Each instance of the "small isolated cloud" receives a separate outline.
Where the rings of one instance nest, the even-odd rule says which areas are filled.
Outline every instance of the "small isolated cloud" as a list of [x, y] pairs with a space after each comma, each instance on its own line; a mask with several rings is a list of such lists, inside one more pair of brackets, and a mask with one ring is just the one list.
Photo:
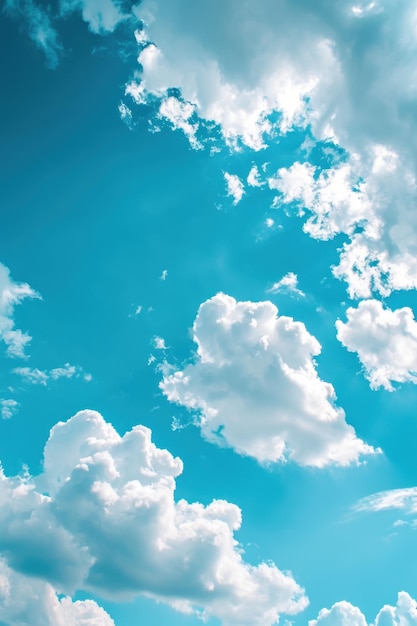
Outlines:
[[25, 576], [9, 568], [4, 560], [0, 558], [0, 619], [2, 623], [19, 626], [115, 626], [114, 622], [105, 610], [92, 600], [74, 601], [68, 596], [59, 598], [53, 586], [42, 580], [32, 576]]
[[247, 184], [253, 187], [259, 187], [263, 184], [260, 173], [256, 165], [254, 164], [251, 168], [247, 177]]
[[65, 422], [59, 422], [52, 429], [44, 450], [43, 473], [33, 477], [28, 474], [8, 477], [0, 469], [0, 552], [8, 568], [24, 576], [34, 576], [64, 593], [83, 589], [114, 600], [134, 598], [138, 593], [164, 602], [185, 613], [196, 613], [204, 618], [216, 617], [226, 626], [238, 623], [243, 626], [270, 626], [277, 622], [281, 613], [296, 614], [305, 608], [308, 602], [302, 589], [289, 573], [283, 573], [271, 562], [255, 566], [245, 562], [234, 534], [241, 526], [241, 511], [237, 506], [224, 500], [215, 500], [209, 505], [174, 499], [176, 480], [183, 470], [182, 461], [152, 443], [150, 429], [138, 425], [121, 437], [97, 412], [84, 410]]
[[[167, 279], [168, 275], [168, 270], [166, 269], [165, 268], [162, 272], [161, 277], [160, 275], [160, 280], [165, 281]], [[151, 307], [147, 310], [152, 310], [152, 307]]]
[[227, 190], [227, 195], [233, 197], [233, 204], [236, 205], [240, 202], [245, 192], [243, 184], [237, 175], [230, 174], [224, 171], [224, 178], [226, 182]]
[[133, 122], [133, 118], [131, 109], [123, 102], [120, 102], [118, 109], [120, 116], [121, 120], [129, 127], [127, 128], [132, 128]]
[[392, 310], [383, 306], [381, 302], [372, 299], [361, 301], [357, 308], [349, 307], [346, 312], [347, 322], [336, 321], [337, 339], [351, 352], [356, 352], [372, 389], [383, 387], [389, 391], [395, 390], [392, 383], [411, 382], [417, 384], [417, 323], [414, 318], [412, 310], [408, 307]]
[[12, 399], [0, 399], [0, 415], [2, 419], [9, 419], [13, 417], [17, 412], [20, 405], [16, 400]]
[[163, 338], [158, 336], [155, 336], [153, 341], [154, 345], [154, 348], [158, 350], [165, 350], [167, 347]]
[[[370, 626], [417, 626], [417, 602], [407, 593], [403, 591], [398, 593], [397, 603], [395, 606], [385, 605], [379, 612], [374, 621]], [[317, 618], [308, 622], [308, 626], [368, 626], [367, 620], [360, 610], [347, 601], [336, 602], [330, 609], [322, 609]]]
[[268, 228], [272, 228], [273, 227], [275, 223], [273, 219], [271, 218], [267, 218], [265, 221], [265, 223]]
[[279, 293], [284, 293], [296, 295], [303, 297], [305, 297], [305, 293], [298, 288], [298, 278], [296, 274], [292, 272], [289, 272], [281, 278], [278, 282], [274, 283], [271, 287], [266, 290], [266, 292], [274, 294]]
[[56, 31], [53, 25], [51, 17], [45, 9], [39, 6], [31, 0], [6, 0], [4, 6], [4, 11], [12, 18], [23, 22], [30, 38], [36, 45], [44, 53], [47, 65], [51, 69], [57, 67], [63, 49]]
[[15, 328], [13, 316], [15, 306], [19, 304], [26, 298], [40, 298], [40, 295], [35, 291], [26, 283], [17, 283], [12, 280], [9, 269], [0, 262], [0, 338], [7, 347], [7, 356], [25, 358], [25, 348], [31, 340], [31, 336]]
[[332, 386], [319, 378], [314, 357], [320, 353], [321, 345], [307, 330], [304, 324], [286, 316], [279, 316], [277, 307], [270, 302], [239, 302], [227, 295], [220, 293], [201, 305], [193, 326], [194, 340], [197, 345], [197, 358], [181, 371], [167, 365], [160, 387], [170, 401], [182, 405], [195, 412], [195, 421], [206, 439], [219, 445], [230, 446], [241, 454], [252, 456], [260, 462], [276, 462], [290, 459], [302, 465], [321, 467], [331, 464], [344, 465], [358, 462], [362, 456], [377, 452], [357, 437], [353, 427], [346, 423], [344, 411], [335, 404], [335, 392]]
[[40, 370], [36, 368], [24, 367], [19, 367], [12, 370], [13, 373], [21, 376], [24, 381], [34, 384], [46, 385], [51, 380], [57, 380], [61, 378], [82, 378], [87, 382], [92, 381], [92, 376], [84, 371], [80, 366], [76, 366], [66, 363], [63, 367], [59, 367], [48, 370]]

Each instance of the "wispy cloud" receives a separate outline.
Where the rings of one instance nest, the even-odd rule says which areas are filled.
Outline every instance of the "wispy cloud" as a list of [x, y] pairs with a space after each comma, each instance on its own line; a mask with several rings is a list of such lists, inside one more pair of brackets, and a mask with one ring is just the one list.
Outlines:
[[29, 36], [39, 49], [43, 50], [46, 60], [47, 66], [52, 69], [57, 67], [61, 55], [63, 51], [62, 44], [60, 43], [58, 34], [53, 25], [52, 18], [46, 9], [42, 8], [32, 0], [6, 0], [4, 7], [5, 12], [10, 16], [22, 22], [26, 27]]
[[76, 366], [66, 363], [63, 367], [59, 367], [48, 370], [41, 370], [37, 368], [23, 367], [14, 368], [12, 371], [14, 374], [18, 375], [26, 382], [33, 384], [47, 385], [50, 380], [57, 380], [61, 378], [71, 379], [72, 378], [82, 378], [87, 382], [92, 380], [91, 374], [85, 372], [80, 366]]

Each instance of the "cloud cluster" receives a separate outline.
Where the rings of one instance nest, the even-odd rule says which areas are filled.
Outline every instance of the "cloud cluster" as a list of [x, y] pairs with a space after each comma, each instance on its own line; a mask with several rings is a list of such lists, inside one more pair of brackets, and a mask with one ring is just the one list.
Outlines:
[[13, 417], [16, 413], [19, 407], [19, 403], [15, 400], [10, 398], [2, 398], [0, 401], [0, 417], [3, 419], [9, 419]]
[[111, 618], [94, 600], [74, 601], [68, 596], [59, 598], [53, 587], [49, 584], [36, 578], [25, 576], [14, 571], [8, 567], [4, 560], [0, 560], [0, 619], [2, 624], [17, 626], [116, 626]]
[[365, 159], [355, 155], [347, 162], [325, 169], [310, 164], [297, 162], [287, 168], [280, 168], [275, 175], [268, 179], [269, 187], [278, 192], [273, 206], [283, 207], [289, 212], [296, 212], [301, 216], [308, 215], [302, 227], [312, 238], [323, 240], [328, 240], [341, 233], [349, 236], [341, 251], [339, 265], [333, 268], [334, 275], [346, 281], [350, 298], [369, 298], [374, 291], [387, 296], [394, 290], [417, 288], [417, 263], [415, 259], [415, 251], [417, 244], [417, 222], [413, 208], [417, 199], [417, 186], [413, 172], [394, 151], [379, 145], [369, 148]]
[[[374, 622], [370, 626], [417, 626], [417, 602], [407, 593], [403, 591], [398, 593], [398, 598], [395, 606], [385, 605], [379, 612]], [[368, 622], [360, 609], [345, 601], [335, 603], [330, 609], [322, 609], [318, 615], [317, 619], [309, 621], [309, 626], [368, 626]]]
[[15, 328], [15, 324], [13, 318], [15, 306], [19, 304], [26, 298], [40, 298], [40, 295], [27, 284], [14, 282], [7, 267], [0, 263], [0, 339], [7, 347], [7, 355], [13, 357], [25, 357], [25, 348], [31, 340], [30, 335]]
[[245, 562], [233, 534], [241, 525], [241, 512], [237, 506], [222, 500], [215, 500], [207, 506], [174, 499], [175, 479], [182, 471], [182, 461], [152, 443], [149, 429], [138, 425], [122, 437], [96, 412], [86, 410], [78, 413], [67, 422], [60, 422], [53, 427], [44, 450], [44, 471], [38, 476], [25, 475], [8, 477], [2, 471], [0, 479], [0, 553], [10, 569], [24, 576], [34, 576], [53, 586], [60, 592], [71, 593], [76, 589], [85, 589], [110, 598], [128, 598], [140, 593], [166, 602], [178, 610], [217, 617], [225, 624], [263, 626], [275, 623], [281, 613], [295, 614], [306, 606], [307, 600], [302, 590], [289, 573], [284, 573], [271, 563], [254, 566]]
[[357, 463], [363, 455], [375, 453], [374, 449], [357, 437], [353, 428], [346, 423], [344, 411], [335, 405], [335, 393], [333, 387], [319, 378], [314, 357], [320, 353], [321, 345], [307, 330], [304, 324], [286, 316], [278, 316], [278, 309], [270, 302], [238, 302], [230, 296], [220, 293], [201, 305], [193, 327], [194, 339], [198, 347], [195, 360], [178, 371], [167, 365], [160, 387], [169, 400], [185, 406], [196, 413], [196, 422], [205, 438], [220, 445], [230, 446], [241, 454], [252, 456], [260, 462], [275, 462], [290, 459], [302, 465], [322, 467], [332, 463], [342, 465]]
[[372, 389], [383, 387], [390, 391], [394, 390], [392, 383], [410, 382], [417, 383], [417, 323], [414, 318], [412, 310], [408, 307], [392, 310], [383, 306], [378, 300], [365, 300], [360, 302], [357, 308], [349, 307], [346, 312], [347, 319], [345, 323], [340, 320], [336, 321], [337, 338], [350, 352], [356, 352]]
[[[134, 10], [142, 25], [138, 32], [140, 70], [125, 90], [139, 104], [150, 102], [158, 110], [157, 117], [168, 120], [175, 128], [181, 128], [195, 144], [199, 125], [217, 129], [232, 148], [244, 145], [256, 151], [276, 142], [276, 136], [296, 127], [310, 127], [314, 141], [330, 141], [344, 147], [344, 161], [322, 170], [311, 163], [296, 163], [280, 172], [276, 183], [284, 203], [291, 199], [310, 214], [303, 228], [313, 237], [326, 240], [339, 233], [348, 234], [335, 275], [346, 281], [350, 297], [370, 297], [374, 291], [386, 295], [393, 290], [417, 288], [417, 225], [414, 208], [417, 197], [415, 180], [417, 121], [415, 113], [417, 106], [415, 55], [417, 51], [415, 32], [417, 13], [413, 1], [407, 0], [399, 5], [389, 0], [362, 4], [346, 0], [336, 3], [281, 0], [244, 1], [232, 0], [225, 6], [220, 0], [195, 8], [190, 0], [176, 0], [168, 4], [158, 0], [145, 0]], [[181, 123], [174, 122], [172, 112], [179, 110]], [[252, 175], [249, 179], [259, 187], [260, 181]]]

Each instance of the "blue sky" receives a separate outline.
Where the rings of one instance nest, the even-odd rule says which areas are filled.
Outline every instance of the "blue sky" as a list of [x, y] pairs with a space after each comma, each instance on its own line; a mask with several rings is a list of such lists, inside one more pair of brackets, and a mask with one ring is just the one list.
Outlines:
[[136, 5], [99, 0], [45, 4], [31, 0], [6, 0], [0, 15], [3, 95], [1, 99], [0, 358], [0, 625], [25, 626], [199, 625], [248, 626], [408, 626], [417, 624], [415, 548], [417, 468], [415, 464], [417, 356], [417, 273], [415, 67], [417, 13], [412, 2], [330, 3], [280, 0], [209, 2], [145, 0]]

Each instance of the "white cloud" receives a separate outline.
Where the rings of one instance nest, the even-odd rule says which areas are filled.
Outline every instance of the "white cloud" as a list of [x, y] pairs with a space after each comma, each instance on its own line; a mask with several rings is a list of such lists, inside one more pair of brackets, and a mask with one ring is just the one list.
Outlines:
[[76, 11], [80, 11], [83, 19], [88, 25], [90, 30], [94, 33], [103, 35], [113, 32], [121, 22], [129, 18], [131, 16], [123, 14], [118, 3], [111, 0], [61, 0], [60, 9], [60, 15], [63, 17]]
[[198, 347], [195, 361], [179, 372], [167, 365], [160, 387], [169, 400], [185, 406], [196, 413], [195, 420], [205, 438], [220, 445], [230, 446], [240, 453], [251, 456], [262, 462], [292, 460], [302, 465], [321, 467], [332, 463], [342, 465], [358, 462], [361, 456], [377, 452], [357, 437], [353, 428], [346, 423], [344, 411], [335, 405], [335, 393], [332, 385], [321, 380], [317, 373], [314, 357], [320, 353], [321, 345], [307, 330], [304, 324], [286, 316], [278, 316], [278, 309], [270, 302], [238, 302], [231, 297], [221, 293], [201, 305], [193, 327], [194, 339]]
[[224, 171], [224, 178], [226, 183], [227, 191], [227, 195], [233, 197], [233, 204], [236, 205], [240, 202], [245, 192], [244, 190], [244, 186], [242, 182], [237, 175], [230, 174]]
[[392, 310], [384, 306], [378, 300], [366, 300], [360, 302], [357, 308], [348, 308], [346, 312], [347, 322], [345, 323], [340, 320], [336, 322], [338, 340], [351, 352], [356, 352], [372, 389], [383, 387], [390, 391], [394, 390], [392, 383], [411, 382], [417, 384], [417, 323], [414, 318], [412, 310], [408, 307]]
[[258, 187], [262, 186], [263, 182], [261, 178], [260, 172], [255, 164], [253, 164], [249, 173], [247, 177], [247, 184], [253, 187]]
[[[338, 2], [326, 7], [320, 2], [263, 0], [255, 4], [233, 0], [226, 4], [216, 0], [207, 8], [199, 5], [198, 13], [189, 0], [145, 0], [134, 10], [145, 23], [141, 29], [139, 62], [142, 68], [126, 88], [140, 102], [159, 98], [162, 103], [172, 96], [169, 88], [179, 89], [178, 103], [185, 102], [193, 109], [206, 129], [219, 129], [230, 147], [238, 149], [244, 144], [256, 151], [276, 141], [276, 136], [298, 125], [312, 128], [312, 146], [316, 139], [336, 142], [346, 150], [345, 161], [328, 170], [317, 169], [311, 164], [296, 164], [280, 172], [279, 183], [284, 202], [293, 196], [302, 212], [307, 208], [308, 216], [304, 228], [313, 238], [328, 239], [339, 233], [346, 233], [350, 239], [343, 246], [339, 265], [333, 270], [336, 276], [346, 281], [350, 297], [369, 298], [375, 291], [385, 295], [397, 289], [415, 289], [417, 285], [417, 231], [415, 170], [417, 149], [417, 101], [415, 56], [417, 51], [417, 12], [414, 2], [406, 0], [399, 5], [391, 1], [370, 3]], [[262, 184], [256, 171], [252, 168], [247, 184]], [[271, 112], [278, 112], [277, 122], [272, 121]], [[197, 122], [193, 116], [193, 137]]]
[[63, 367], [59, 367], [48, 370], [39, 370], [38, 368], [22, 367], [15, 368], [11, 371], [17, 375], [21, 376], [25, 381], [34, 384], [48, 385], [46, 384], [51, 380], [57, 380], [61, 378], [78, 378], [82, 377], [87, 383], [92, 380], [91, 374], [85, 373], [83, 369], [79, 366], [75, 366], [67, 363]]
[[115, 626], [113, 621], [107, 613], [92, 600], [77, 601], [73, 602], [69, 596], [60, 599], [52, 586], [38, 579], [20, 574], [7, 567], [5, 560], [0, 560], [0, 620], [4, 623], [16, 626]]
[[194, 149], [202, 149], [202, 144], [196, 139], [196, 133], [198, 129], [198, 123], [192, 123], [191, 120], [195, 114], [195, 107], [189, 103], [181, 101], [174, 97], [167, 97], [160, 104], [158, 116], [162, 119], [169, 121], [172, 126], [173, 130], [181, 129]]
[[[162, 272], [161, 277], [160, 275], [160, 280], [165, 281], [167, 279], [168, 275], [168, 270], [166, 269], [165, 268]], [[148, 310], [152, 310], [150, 309], [152, 308], [148, 309]]]
[[163, 338], [158, 336], [155, 336], [153, 341], [154, 343], [154, 348], [158, 350], [165, 350], [167, 347]]
[[350, 297], [369, 298], [374, 291], [388, 296], [393, 290], [417, 288], [417, 262], [415, 258], [415, 251], [417, 244], [417, 221], [413, 207], [417, 199], [417, 188], [414, 175], [396, 153], [381, 146], [373, 146], [366, 158], [352, 157], [349, 162], [324, 171], [307, 163], [295, 163], [291, 167], [279, 169], [276, 176], [269, 178], [269, 187], [279, 192], [274, 202], [275, 206], [286, 206], [289, 212], [293, 206], [300, 215], [308, 214], [302, 229], [314, 238], [323, 240], [330, 239], [340, 233], [348, 234], [349, 240], [342, 247], [339, 265], [333, 269], [334, 276], [346, 280]]
[[387, 510], [401, 510], [408, 515], [417, 515], [417, 487], [389, 490], [373, 494], [362, 499], [355, 505], [354, 510], [357, 512], [377, 512]]
[[367, 626], [366, 619], [359, 609], [348, 602], [344, 601], [335, 603], [330, 609], [323, 608], [316, 619], [308, 622], [309, 626]]
[[216, 121], [231, 144], [236, 145], [238, 139], [255, 150], [264, 146], [274, 125], [268, 118], [269, 113], [276, 110], [282, 114], [276, 125], [281, 133], [295, 124], [311, 123], [316, 137], [335, 137], [352, 152], [363, 152], [372, 144], [415, 146], [414, 115], [416, 98], [414, 58], [417, 46], [415, 35], [417, 19], [414, 3], [409, 0], [399, 6], [392, 2], [363, 5], [347, 1], [325, 6], [321, 3], [265, 0], [256, 4], [232, 0], [225, 5], [219, 0], [195, 11], [190, 0], [175, 0], [168, 4], [158, 0], [144, 0], [134, 11], [145, 23], [141, 33], [141, 46], [146, 40], [153, 43], [152, 63], [146, 49], [138, 56], [144, 72], [135, 81], [141, 84], [145, 99], [147, 93], [164, 97], [170, 87], [180, 89], [185, 100], [195, 105], [200, 118]]
[[12, 399], [6, 399], [2, 398], [4, 399], [0, 399], [0, 415], [2, 419], [9, 419], [13, 417], [17, 412], [20, 405], [16, 400]]
[[279, 281], [275, 283], [269, 288], [265, 292], [274, 294], [278, 293], [287, 293], [297, 295], [303, 297], [306, 295], [298, 287], [298, 278], [296, 274], [292, 272], [288, 272], [287, 274], [282, 277]]
[[7, 355], [13, 357], [19, 357], [23, 358], [25, 355], [25, 348], [31, 340], [31, 336], [15, 328], [13, 316], [15, 306], [19, 304], [26, 298], [40, 298], [40, 295], [35, 291], [26, 283], [17, 283], [12, 280], [9, 269], [0, 262], [0, 339], [4, 342], [7, 347]]
[[8, 477], [2, 472], [0, 476], [0, 553], [10, 568], [22, 575], [35, 574], [61, 592], [68, 593], [81, 588], [114, 599], [127, 599], [137, 594], [143, 594], [168, 603], [178, 610], [218, 617], [224, 625], [267, 626], [276, 622], [280, 613], [295, 614], [308, 604], [303, 592], [289, 573], [283, 574], [272, 562], [254, 566], [245, 562], [233, 534], [241, 525], [241, 510], [235, 505], [223, 500], [215, 500], [207, 506], [174, 499], [175, 479], [182, 471], [182, 462], [167, 451], [156, 447], [151, 440], [151, 430], [138, 425], [122, 437], [95, 411], [81, 411], [65, 423], [61, 421], [53, 427], [45, 447], [43, 472], [37, 476], [24, 475]]
[[351, 234], [358, 223], [371, 223], [371, 227], [375, 229], [374, 218], [371, 204], [364, 190], [364, 185], [357, 184], [358, 175], [353, 170], [351, 164], [344, 164], [339, 167], [328, 170], [321, 170], [308, 163], [301, 163], [297, 162], [287, 169], [282, 168], [278, 170], [277, 176], [269, 179], [269, 188], [278, 190], [280, 194], [275, 200], [275, 204], [294, 204], [302, 216], [307, 209], [310, 215], [302, 228], [316, 239], [328, 240], [341, 232]]
[[[412, 626], [417, 625], [417, 606], [416, 602], [407, 592], [399, 592], [396, 606], [385, 605], [379, 612], [372, 626]], [[360, 610], [348, 602], [342, 601], [336, 603], [329, 609], [322, 609], [318, 615], [317, 619], [309, 621], [309, 626], [368, 626], [367, 620]]]
[[[287, 6], [278, 7], [269, 0], [246, 11], [238, 1], [229, 2], [227, 9], [217, 0], [208, 12], [201, 6], [198, 18], [187, 0], [179, 0], [169, 4], [144, 0], [134, 11], [146, 23], [142, 35], [141, 46], [145, 35], [152, 44], [140, 52], [139, 59], [144, 74], [131, 83], [131, 89], [140, 84], [143, 100], [150, 94], [166, 99], [168, 87], [179, 87], [185, 101], [193, 105], [200, 118], [217, 123], [229, 144], [237, 146], [240, 141], [257, 150], [264, 146], [263, 134], [272, 132], [272, 125], [267, 116], [275, 109], [282, 112], [279, 127], [284, 131], [303, 118], [306, 110], [305, 97], [310, 93], [316, 82], [315, 66], [321, 66], [330, 53], [325, 43], [303, 31], [310, 54], [303, 55], [303, 63], [293, 62], [287, 47], [295, 28], [290, 19], [295, 17], [295, 12]], [[281, 38], [276, 38], [276, 22], [280, 23]], [[218, 22], [213, 15], [221, 15], [221, 30]]]

